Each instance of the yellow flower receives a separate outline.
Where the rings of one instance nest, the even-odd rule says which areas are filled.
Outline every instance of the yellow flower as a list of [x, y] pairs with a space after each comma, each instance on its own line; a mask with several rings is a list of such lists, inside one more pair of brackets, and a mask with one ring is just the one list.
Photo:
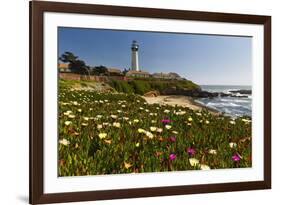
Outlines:
[[128, 168], [132, 167], [132, 164], [124, 162], [124, 165], [126, 169], [130, 169]]
[[71, 143], [69, 141], [64, 138], [65, 139], [59, 140], [59, 143], [65, 146], [69, 145]]
[[190, 116], [188, 119], [189, 122], [192, 122], [193, 120]]
[[210, 170], [211, 169], [208, 165], [202, 164], [200, 166], [201, 171], [202, 170]]
[[84, 126], [88, 126], [88, 123], [83, 123], [80, 125]]
[[209, 124], [209, 121], [207, 120], [204, 122], [207, 124]]
[[135, 144], [136, 147], [139, 147], [140, 145], [139, 141], [138, 143]]
[[89, 117], [83, 117], [84, 120], [87, 121], [89, 120]]
[[146, 131], [144, 129], [140, 128], [138, 130], [139, 133], [145, 133]]
[[157, 130], [157, 127], [150, 127], [150, 130], [153, 132]]
[[65, 124], [67, 126], [73, 123], [70, 121], [65, 121], [64, 125]]
[[195, 158], [190, 158], [189, 161], [190, 165], [194, 167], [195, 166], [199, 164], [199, 160]]
[[114, 122], [113, 125], [115, 127], [120, 128], [121, 126], [122, 125], [118, 122]]
[[140, 121], [138, 119], [134, 119], [133, 121], [134, 123], [138, 123]]
[[104, 139], [107, 135], [107, 133], [99, 133], [99, 135], [98, 135], [100, 139]]
[[171, 129], [173, 127], [170, 125], [165, 125], [166, 130], [167, 129]]
[[82, 109], [77, 109], [78, 112], [82, 112]]

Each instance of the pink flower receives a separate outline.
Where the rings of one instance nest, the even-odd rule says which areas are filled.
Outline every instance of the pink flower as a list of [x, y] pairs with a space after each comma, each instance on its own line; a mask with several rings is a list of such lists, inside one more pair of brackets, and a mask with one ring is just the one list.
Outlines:
[[167, 118], [164, 119], [163, 119], [160, 121], [164, 124], [168, 124], [172, 122], [173, 121]]
[[187, 153], [191, 156], [195, 155], [196, 154], [196, 150], [193, 148], [188, 148], [187, 151]]
[[173, 153], [169, 155], [169, 159], [172, 161], [175, 160], [177, 156], [175, 155], [177, 154], [173, 154]]
[[235, 162], [239, 162], [240, 161], [242, 157], [238, 154], [236, 154], [232, 156], [232, 160]]
[[176, 142], [176, 137], [175, 136], [171, 136], [169, 139], [170, 142]]

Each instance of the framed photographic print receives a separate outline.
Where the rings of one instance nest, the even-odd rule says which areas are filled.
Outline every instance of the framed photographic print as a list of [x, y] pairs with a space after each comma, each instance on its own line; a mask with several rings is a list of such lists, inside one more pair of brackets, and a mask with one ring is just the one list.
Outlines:
[[271, 189], [271, 16], [266, 16], [142, 8], [66, 3], [30, 1], [30, 204], [142, 197], [261, 189]]

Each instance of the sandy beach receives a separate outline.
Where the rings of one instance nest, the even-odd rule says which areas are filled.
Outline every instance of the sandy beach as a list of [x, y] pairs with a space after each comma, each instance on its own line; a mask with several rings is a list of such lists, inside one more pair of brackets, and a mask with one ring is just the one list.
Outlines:
[[187, 107], [193, 110], [197, 110], [208, 109], [209, 111], [213, 113], [217, 113], [217, 111], [213, 110], [210, 109], [198, 103], [194, 102], [195, 101], [191, 98], [187, 96], [171, 95], [160, 95], [162, 96], [153, 97], [149, 97], [141, 96], [148, 102], [146, 103], [152, 104], [169, 105], [174, 106], [178, 105], [177, 106]]

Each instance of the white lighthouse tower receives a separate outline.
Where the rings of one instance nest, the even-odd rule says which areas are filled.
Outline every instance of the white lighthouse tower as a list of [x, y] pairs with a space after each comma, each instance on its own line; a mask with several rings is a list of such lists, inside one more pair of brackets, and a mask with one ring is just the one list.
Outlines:
[[131, 65], [131, 69], [135, 71], [139, 71], [139, 65], [138, 58], [138, 54], [139, 44], [138, 46], [137, 41], [134, 40], [132, 43], [131, 49], [132, 51], [132, 58]]

